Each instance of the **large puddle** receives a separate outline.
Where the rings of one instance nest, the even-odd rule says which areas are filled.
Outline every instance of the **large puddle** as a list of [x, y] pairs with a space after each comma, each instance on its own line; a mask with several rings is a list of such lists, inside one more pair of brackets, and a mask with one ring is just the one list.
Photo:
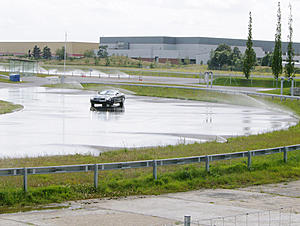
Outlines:
[[216, 136], [232, 136], [254, 134], [286, 128], [297, 123], [296, 119], [286, 113], [269, 110], [264, 108], [239, 106], [191, 101], [132, 96], [128, 95], [126, 101], [124, 109], [117, 108], [99, 111], [90, 111], [89, 97], [94, 93], [77, 90], [71, 90], [51, 89], [39, 87], [32, 88], [18, 88], [0, 89], [1, 99], [24, 105], [24, 110], [15, 113], [0, 115], [0, 157], [14, 157], [73, 154], [77, 153], [98, 155], [102, 151], [108, 150], [112, 148], [125, 148], [165, 145], [183, 143], [203, 142], [216, 139]]

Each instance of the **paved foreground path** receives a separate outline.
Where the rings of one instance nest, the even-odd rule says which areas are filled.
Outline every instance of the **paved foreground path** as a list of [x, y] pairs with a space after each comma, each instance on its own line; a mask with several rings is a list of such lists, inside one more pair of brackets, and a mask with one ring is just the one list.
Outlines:
[[[61, 209], [48, 210], [9, 214], [0, 214], [0, 225], [181, 225], [184, 215], [190, 215], [195, 223], [203, 226], [205, 221], [197, 221], [199, 220], [230, 216], [241, 215], [238, 225], [244, 225], [247, 219], [249, 225], [258, 225], [258, 220], [260, 225], [269, 225], [268, 218], [272, 221], [270, 225], [279, 225], [279, 219], [283, 225], [300, 225], [300, 197], [300, 181], [297, 181], [288, 183], [250, 187], [236, 190], [227, 189], [201, 190], [182, 193], [167, 194], [158, 196], [130, 197], [119, 199], [102, 199], [84, 200], [66, 203], [67, 208]], [[285, 210], [281, 213], [275, 211], [267, 212], [264, 217], [261, 211], [293, 207], [293, 212], [290, 213]], [[226, 225], [235, 225], [234, 219], [225, 218]], [[260, 216], [253, 214], [246, 217], [245, 213], [253, 213], [260, 212]], [[223, 223], [215, 221], [214, 225], [221, 225]]]

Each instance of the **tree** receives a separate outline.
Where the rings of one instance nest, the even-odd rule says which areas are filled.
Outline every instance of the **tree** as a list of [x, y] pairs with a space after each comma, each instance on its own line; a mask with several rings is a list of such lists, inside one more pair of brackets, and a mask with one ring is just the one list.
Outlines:
[[241, 57], [242, 55], [238, 47], [234, 47], [232, 51], [231, 47], [225, 44], [221, 44], [213, 51], [211, 51], [210, 58], [208, 62], [208, 69], [212, 69], [210, 70], [217, 69], [229, 69], [229, 65], [231, 70], [241, 70]]
[[108, 66], [109, 66], [111, 62], [110, 61], [109, 57], [106, 57], [105, 60], [105, 65]]
[[234, 47], [232, 53], [232, 58], [241, 58], [242, 55], [241, 52], [238, 47]]
[[278, 2], [277, 20], [277, 24], [275, 38], [275, 44], [273, 56], [272, 61], [272, 71], [275, 79], [277, 80], [279, 75], [282, 73], [282, 57], [281, 38], [281, 17], [280, 2]]
[[288, 41], [289, 41], [288, 45], [287, 60], [287, 64], [285, 66], [285, 73], [287, 78], [294, 77], [294, 73], [295, 71], [293, 59], [294, 55], [294, 51], [292, 41], [292, 35], [293, 31], [292, 26], [292, 8], [290, 3], [289, 5], [290, 13], [289, 17], [288, 26], [289, 30]]
[[95, 56], [94, 57], [94, 63], [96, 67], [99, 63], [99, 58]]
[[227, 51], [225, 50], [230, 51], [231, 51], [231, 47], [228, 45], [224, 44], [220, 44], [216, 49], [215, 51], [219, 52], [223, 51]]
[[[57, 49], [55, 54], [56, 56], [59, 60], [63, 60], [64, 58], [65, 47], [64, 46], [61, 48]], [[66, 55], [67, 57], [67, 54]]]
[[108, 56], [108, 54], [107, 50], [108, 46], [99, 46], [98, 57], [101, 58], [107, 58]]
[[252, 35], [252, 19], [251, 12], [249, 12], [249, 16], [248, 35], [248, 39], [246, 44], [246, 48], [243, 61], [243, 72], [246, 78], [249, 79], [251, 71], [254, 68], [256, 60], [256, 56], [255, 52], [253, 48]]
[[270, 66], [268, 67], [272, 66], [272, 62], [274, 58], [273, 59], [273, 54], [269, 53], [267, 53], [261, 60], [261, 66]]
[[41, 52], [40, 48], [36, 45], [35, 44], [33, 51], [33, 55], [34, 59], [39, 59], [41, 56]]
[[47, 46], [46, 45], [43, 49], [43, 52], [42, 57], [45, 59], [51, 59], [52, 57], [51, 49]]
[[231, 56], [232, 52], [231, 47], [225, 44], [221, 44], [213, 51], [211, 51], [210, 58], [210, 59], [208, 62], [208, 69], [220, 69], [229, 65], [231, 65]]
[[189, 57], [185, 57], [184, 60], [184, 65], [186, 65], [190, 64], [190, 60]]
[[84, 57], [89, 58], [95, 57], [93, 56], [95, 55], [93, 50], [86, 50], [84, 53]]
[[232, 53], [230, 57], [231, 63], [231, 68], [229, 69], [234, 70], [241, 70], [242, 68], [242, 64], [241, 57], [242, 59], [242, 54], [238, 47], [234, 47]]

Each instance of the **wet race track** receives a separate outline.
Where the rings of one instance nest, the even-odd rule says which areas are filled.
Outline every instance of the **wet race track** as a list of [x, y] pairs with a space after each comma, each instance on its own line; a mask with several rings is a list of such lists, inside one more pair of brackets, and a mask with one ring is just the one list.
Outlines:
[[1, 148], [0, 157], [16, 157], [83, 153], [90, 153], [96, 155], [103, 151], [118, 148], [126, 148], [186, 143], [202, 142], [222, 137], [253, 134], [286, 128], [297, 123], [297, 119], [283, 112], [277, 112], [263, 108], [180, 100], [142, 97], [127, 94], [124, 108], [115, 107], [110, 109], [101, 108], [96, 111], [90, 111], [89, 98], [95, 93], [78, 90], [71, 90], [51, 89], [39, 87], [31, 87], [29, 88], [10, 88], [0, 89], [1, 99], [23, 105], [24, 109], [15, 113], [0, 115], [0, 142]]

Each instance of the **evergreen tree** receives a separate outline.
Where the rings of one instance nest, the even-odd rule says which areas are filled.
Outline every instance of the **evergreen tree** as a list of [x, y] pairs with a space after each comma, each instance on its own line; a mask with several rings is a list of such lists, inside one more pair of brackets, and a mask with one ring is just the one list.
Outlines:
[[245, 53], [243, 61], [243, 72], [246, 78], [248, 79], [250, 76], [251, 70], [254, 68], [256, 60], [256, 56], [255, 52], [253, 48], [252, 35], [252, 20], [251, 11], [249, 14], [248, 37], [248, 40], [247, 40]]
[[279, 75], [282, 73], [282, 57], [281, 38], [281, 17], [280, 2], [278, 2], [277, 20], [277, 24], [275, 38], [275, 44], [273, 56], [272, 61], [272, 71], [275, 79], [277, 80]]
[[44, 59], [51, 59], [52, 57], [51, 49], [47, 46], [46, 45], [43, 49], [43, 54], [42, 54]]
[[101, 58], [107, 58], [108, 56], [108, 54], [107, 50], [108, 46], [99, 46], [98, 57]]
[[289, 17], [288, 26], [289, 30], [288, 41], [289, 41], [288, 45], [287, 60], [287, 64], [285, 66], [285, 71], [286, 77], [291, 78], [289, 77], [294, 77], [294, 73], [295, 71], [293, 59], [294, 55], [294, 51], [292, 41], [292, 35], [293, 31], [292, 26], [292, 8], [290, 3], [289, 5], [290, 13]]
[[41, 56], [41, 52], [40, 48], [36, 45], [35, 44], [33, 51], [33, 55], [34, 59], [39, 59]]
[[[63, 60], [64, 59], [64, 55], [65, 47], [64, 46], [61, 48], [56, 50], [56, 55], [55, 53], [56, 57], [60, 60]], [[66, 55], [67, 57], [67, 54]]]

